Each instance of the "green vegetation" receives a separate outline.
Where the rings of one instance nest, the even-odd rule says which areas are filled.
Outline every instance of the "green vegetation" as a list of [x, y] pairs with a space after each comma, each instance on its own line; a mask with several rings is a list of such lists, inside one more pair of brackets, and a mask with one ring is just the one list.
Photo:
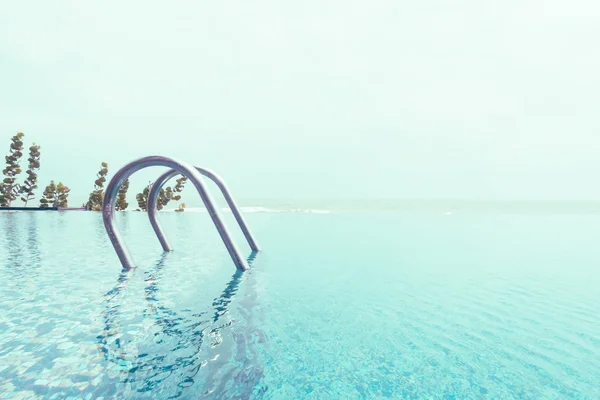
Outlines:
[[56, 200], [54, 204], [55, 207], [64, 207], [62, 208], [68, 207], [68, 197], [70, 190], [70, 189], [61, 182], [60, 181], [56, 187]]
[[61, 182], [56, 185], [53, 180], [52, 180], [48, 186], [44, 190], [42, 199], [40, 201], [40, 208], [57, 207], [68, 207], [68, 197], [70, 189]]
[[122, 211], [126, 210], [129, 204], [127, 203], [126, 198], [127, 192], [130, 184], [129, 180], [126, 180], [125, 182], [119, 190], [119, 191], [116, 203], [116, 210], [118, 211]]
[[[0, 184], [0, 207], [10, 207], [15, 200], [20, 199], [26, 208], [35, 198], [35, 192], [38, 187], [38, 174], [40, 167], [40, 146], [33, 142], [29, 149], [28, 167], [26, 171], [26, 177], [21, 185], [17, 181], [18, 175], [22, 172], [20, 163], [23, 156], [24, 144], [24, 133], [19, 132], [11, 138], [9, 155], [5, 156], [6, 165], [2, 172], [4, 176]], [[41, 208], [57, 207], [64, 208], [68, 207], [68, 198], [71, 190], [61, 182], [56, 183], [52, 179], [44, 190], [39, 202]], [[94, 189], [89, 195], [88, 201], [83, 206], [89, 210], [101, 211], [103, 205], [105, 185], [108, 173], [108, 166], [107, 162], [102, 162], [94, 183]], [[161, 210], [172, 201], [180, 202], [181, 194], [187, 181], [186, 177], [180, 175], [176, 180], [174, 187], [168, 186], [160, 190], [157, 201], [157, 209]], [[129, 206], [127, 199], [127, 193], [131, 182], [127, 180], [119, 190], [115, 210], [124, 212]], [[139, 210], [147, 211], [147, 198], [152, 184], [148, 184], [136, 197], [138, 204]], [[176, 211], [181, 212], [185, 211], [185, 203], [180, 203]]]
[[151, 186], [150, 182], [143, 190], [142, 192], [136, 195], [136, 199], [138, 203], [138, 210], [147, 211], [147, 202], [149, 191]]
[[157, 209], [160, 210], [164, 208], [175, 196], [172, 188], [170, 186], [162, 190], [161, 188], [157, 201]]
[[44, 191], [43, 195], [40, 201], [40, 208], [44, 208], [53, 207], [56, 202], [57, 197], [57, 193], [56, 192], [57, 188], [53, 180], [52, 180], [49, 185], [48, 184]]
[[20, 162], [22, 155], [23, 143], [22, 139], [25, 135], [21, 132], [19, 132], [11, 138], [12, 144], [11, 142], [9, 155], [5, 157], [6, 163], [6, 167], [2, 172], [5, 177], [0, 185], [0, 206], [5, 207], [10, 207], [12, 202], [17, 199], [17, 197], [21, 190], [20, 185], [16, 183], [16, 176], [21, 173]]
[[[37, 188], [38, 176], [37, 174], [40, 168], [40, 146], [33, 143], [29, 148], [28, 168], [26, 172], [27, 176], [22, 184], [17, 183], [17, 177], [22, 171], [20, 166], [20, 162], [23, 155], [24, 143], [23, 144], [24, 133], [19, 132], [11, 138], [10, 153], [5, 158], [6, 162], [6, 166], [2, 172], [4, 176], [3, 180], [0, 184], [0, 207], [11, 207], [13, 201], [19, 199], [23, 202], [25, 207], [35, 198], [35, 191]], [[46, 188], [40, 201], [40, 208], [57, 207], [67, 207], [70, 189], [60, 182], [57, 186], [52, 180]]]
[[29, 166], [26, 172], [28, 176], [25, 180], [23, 184], [20, 189], [21, 199], [24, 203], [25, 208], [28, 202], [34, 199], [34, 190], [38, 188], [37, 183], [37, 172], [40, 167], [40, 146], [33, 143], [29, 150]]
[[89, 199], [86, 205], [88, 209], [94, 211], [98, 211], [102, 210], [102, 206], [104, 195], [104, 184], [106, 181], [106, 176], [108, 173], [108, 165], [105, 161], [101, 163], [101, 168], [97, 174], [97, 179], [95, 180], [94, 189], [90, 194]]
[[185, 183], [186, 183], [188, 178], [184, 176], [179, 176], [181, 177], [176, 180], [176, 184], [173, 189], [173, 192], [178, 194], [172, 197], [172, 200], [178, 201], [181, 199], [181, 195], [179, 194], [183, 191]]
[[[171, 200], [178, 201], [182, 198], [180, 194], [183, 191], [187, 178], [182, 176], [176, 180], [176, 184], [173, 188], [169, 186], [160, 190], [159, 195], [157, 201], [157, 209], [162, 210]], [[147, 211], [147, 205], [148, 195], [152, 185], [150, 182], [142, 191], [136, 195], [136, 199], [138, 203], [138, 209], [143, 211]], [[183, 211], [185, 204], [183, 208], [180, 206], [177, 211]]]
[[[173, 192], [178, 194], [172, 197], [172, 200], [178, 201], [181, 200], [181, 195], [178, 193], [181, 193], [188, 178], [184, 176], [182, 176], [176, 180], [176, 184], [173, 189]], [[174, 211], [179, 212], [184, 212], [186, 206], [185, 203], [180, 203], [178, 208]]]

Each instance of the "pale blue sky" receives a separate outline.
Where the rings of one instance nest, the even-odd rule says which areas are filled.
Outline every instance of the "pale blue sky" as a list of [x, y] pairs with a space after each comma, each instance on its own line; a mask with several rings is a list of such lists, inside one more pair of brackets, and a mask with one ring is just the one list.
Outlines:
[[[235, 194], [243, 198], [359, 198], [600, 199], [600, 185], [595, 184], [600, 171], [600, 120], [598, 114], [600, 90], [600, 6], [596, 1], [432, 1], [316, 1], [294, 2], [268, 1], [242, 2], [139, 2], [19, 1], [0, 4], [0, 151], [5, 154], [10, 136], [18, 130], [42, 145], [42, 185], [55, 178], [71, 186], [74, 201], [83, 201], [88, 194], [100, 161], [107, 161], [113, 169], [136, 157], [161, 153], [213, 169], [225, 177]], [[132, 191], [136, 191], [156, 172], [135, 178]]]

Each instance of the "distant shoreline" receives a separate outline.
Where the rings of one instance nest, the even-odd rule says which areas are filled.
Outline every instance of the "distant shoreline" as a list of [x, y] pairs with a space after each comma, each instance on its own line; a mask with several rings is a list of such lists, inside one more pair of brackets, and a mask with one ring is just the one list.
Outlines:
[[37, 207], [0, 207], [0, 211], [87, 211], [87, 208], [83, 207], [43, 207], [45, 208]]
[[[303, 200], [249, 199], [236, 202], [243, 209], [259, 211], [284, 211], [317, 210], [336, 212], [356, 212], [429, 211], [451, 212], [460, 211], [544, 211], [591, 212], [600, 213], [600, 200], [473, 200], [451, 199], [402, 199], [368, 200]], [[187, 210], [204, 208], [200, 201], [191, 202], [187, 201]], [[221, 207], [227, 207], [224, 203], [218, 202]]]
[[[450, 215], [480, 213], [503, 214], [570, 214], [591, 215], [600, 214], [600, 200], [494, 200], [420, 199], [353, 200], [290, 200], [263, 199], [239, 201], [238, 205], [242, 213], [304, 213], [319, 214], [342, 213], [421, 213]], [[0, 207], [0, 212], [31, 211], [86, 211], [85, 207], [68, 208], [8, 207]], [[200, 199], [194, 203], [189, 203], [184, 212], [190, 213], [206, 211]], [[221, 212], [226, 213], [231, 212], [225, 203], [219, 202], [218, 206]], [[161, 212], [173, 212], [176, 208], [165, 208]], [[136, 212], [136, 208], [131, 207], [124, 212]]]

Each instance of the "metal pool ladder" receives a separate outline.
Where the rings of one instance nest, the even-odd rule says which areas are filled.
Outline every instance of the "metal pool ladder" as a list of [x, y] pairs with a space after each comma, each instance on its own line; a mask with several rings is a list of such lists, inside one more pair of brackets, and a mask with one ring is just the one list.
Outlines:
[[107, 186], [103, 202], [103, 221], [110, 240], [125, 270], [133, 269], [135, 264], [119, 230], [114, 222], [115, 206], [119, 190], [126, 180], [134, 173], [142, 169], [153, 166], [161, 166], [171, 168], [161, 175], [152, 186], [148, 195], [147, 208], [150, 222], [165, 252], [172, 250], [157, 219], [157, 203], [160, 190], [167, 181], [178, 174], [186, 176], [192, 183], [199, 193], [207, 210], [225, 245], [236, 267], [241, 270], [247, 270], [249, 267], [247, 262], [233, 242], [231, 236], [203, 182], [202, 175], [207, 177], [217, 184], [253, 252], [258, 252], [260, 248], [250, 231], [243, 218], [228, 189], [220, 177], [211, 171], [166, 157], [160, 156], [148, 156], [133, 161], [124, 166], [116, 173]]

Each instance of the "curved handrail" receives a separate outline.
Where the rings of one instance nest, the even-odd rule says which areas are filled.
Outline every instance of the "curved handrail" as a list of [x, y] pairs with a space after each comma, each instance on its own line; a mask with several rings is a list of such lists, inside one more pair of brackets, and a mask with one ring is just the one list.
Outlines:
[[[158, 220], [158, 215], [157, 204], [160, 191], [166, 182], [180, 173], [176, 170], [172, 169], [161, 175], [154, 183], [149, 191], [147, 203], [147, 211], [153, 228], [162, 246], [164, 251], [171, 251], [172, 249]], [[250, 231], [229, 190], [221, 178], [214, 172], [204, 168], [199, 167], [195, 167], [198, 172], [212, 180], [219, 188], [234, 216], [247, 241], [253, 252], [259, 252], [260, 248]]]
[[119, 189], [132, 174], [142, 169], [152, 166], [161, 166], [171, 168], [188, 177], [199, 193], [210, 216], [222, 239], [236, 267], [241, 270], [248, 270], [248, 265], [233, 242], [226, 226], [223, 222], [219, 212], [203, 183], [202, 176], [192, 165], [161, 156], [148, 156], [133, 161], [124, 166], [116, 173], [107, 186], [104, 197], [102, 214], [105, 227], [110, 240], [125, 270], [133, 269], [135, 265], [132, 257], [114, 220], [115, 206]]

